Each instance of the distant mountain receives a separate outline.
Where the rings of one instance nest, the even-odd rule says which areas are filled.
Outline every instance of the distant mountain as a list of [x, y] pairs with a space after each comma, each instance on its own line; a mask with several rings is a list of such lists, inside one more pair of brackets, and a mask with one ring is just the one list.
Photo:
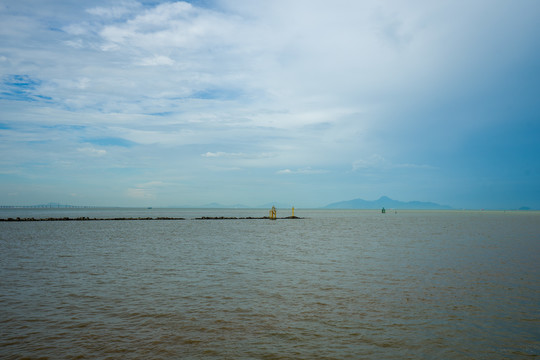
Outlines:
[[27, 205], [0, 205], [1, 207], [6, 208], [95, 208], [96, 206], [74, 205], [73, 205], [54, 203], [50, 202], [52, 203], [43, 204]]
[[343, 201], [330, 204], [324, 207], [326, 209], [379, 209], [383, 207], [390, 209], [430, 210], [442, 210], [451, 209], [451, 206], [437, 204], [432, 202], [424, 202], [416, 201], [404, 202], [391, 199], [385, 196], [381, 196], [378, 200], [371, 201], [360, 199], [356, 199], [347, 201]]

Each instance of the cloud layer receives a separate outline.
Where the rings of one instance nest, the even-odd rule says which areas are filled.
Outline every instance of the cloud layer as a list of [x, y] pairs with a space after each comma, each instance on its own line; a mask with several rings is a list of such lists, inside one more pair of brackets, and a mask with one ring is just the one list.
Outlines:
[[372, 199], [384, 195], [403, 200], [437, 201], [459, 207], [540, 207], [538, 154], [540, 73], [539, 25], [540, 5], [535, 1], [426, 2], [276, 1], [218, 0], [207, 2], [140, 2], [132, 1], [79, 3], [22, 1], [0, 7], [0, 107], [1, 168], [0, 177], [0, 203], [13, 204], [51, 201], [103, 205], [143, 205], [166, 206], [212, 202], [258, 204], [275, 200], [309, 207], [357, 197]]

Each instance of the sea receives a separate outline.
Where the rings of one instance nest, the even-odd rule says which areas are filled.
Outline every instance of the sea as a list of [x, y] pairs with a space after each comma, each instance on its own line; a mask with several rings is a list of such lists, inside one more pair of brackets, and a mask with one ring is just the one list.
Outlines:
[[[268, 217], [268, 209], [0, 209], [0, 218], [135, 218], [180, 217], [186, 220], [145, 220], [0, 222], [0, 359], [526, 359], [540, 357], [540, 211], [430, 211], [330, 210], [295, 210], [296, 219], [258, 219], [194, 220], [199, 217]], [[277, 217], [291, 216], [291, 209], [278, 209]]]

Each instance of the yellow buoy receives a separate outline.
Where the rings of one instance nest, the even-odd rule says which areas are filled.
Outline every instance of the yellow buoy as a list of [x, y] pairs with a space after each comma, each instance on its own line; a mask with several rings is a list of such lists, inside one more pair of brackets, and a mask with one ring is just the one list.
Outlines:
[[269, 218], [272, 220], [276, 220], [277, 218], [277, 212], [275, 206], [272, 206], [272, 208], [269, 213]]

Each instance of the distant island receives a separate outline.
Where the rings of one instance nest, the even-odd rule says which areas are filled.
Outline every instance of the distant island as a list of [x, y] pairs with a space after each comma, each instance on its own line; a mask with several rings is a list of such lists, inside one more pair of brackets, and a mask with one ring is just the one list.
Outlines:
[[101, 206], [79, 205], [70, 205], [55, 203], [49, 203], [45, 204], [23, 205], [0, 205], [0, 208], [61, 208], [65, 209], [82, 208], [98, 208]]
[[[453, 207], [432, 202], [412, 201], [406, 202], [392, 199], [386, 196], [382, 196], [376, 200], [365, 200], [360, 198], [332, 203], [325, 206], [310, 208], [313, 209], [341, 209], [345, 210], [350, 209], [364, 210], [383, 209], [381, 208], [400, 210], [456, 210]], [[267, 203], [256, 206], [251, 206], [238, 203], [233, 205], [223, 204], [214, 202], [201, 205], [158, 206], [155, 208], [202, 209], [268, 209], [274, 206], [279, 209], [291, 209], [294, 205], [285, 203], [275, 202]], [[94, 208], [123, 208], [127, 206], [70, 205], [55, 203], [45, 203], [47, 204], [24, 205], [4, 205], [0, 204], [0, 208], [5, 209], [29, 208], [38, 209], [71, 209]], [[535, 209], [528, 206], [524, 206], [517, 208], [484, 208], [488, 210], [534, 211]], [[154, 207], [143, 207], [150, 210]], [[299, 205], [298, 209], [303, 208]], [[464, 208], [456, 208], [462, 210]]]
[[447, 210], [452, 209], [450, 206], [437, 204], [438, 203], [415, 201], [405, 202], [391, 199], [387, 196], [383, 196], [378, 199], [373, 201], [361, 199], [356, 199], [332, 203], [324, 207], [324, 209], [379, 209], [384, 207], [388, 209], [429, 210]]

